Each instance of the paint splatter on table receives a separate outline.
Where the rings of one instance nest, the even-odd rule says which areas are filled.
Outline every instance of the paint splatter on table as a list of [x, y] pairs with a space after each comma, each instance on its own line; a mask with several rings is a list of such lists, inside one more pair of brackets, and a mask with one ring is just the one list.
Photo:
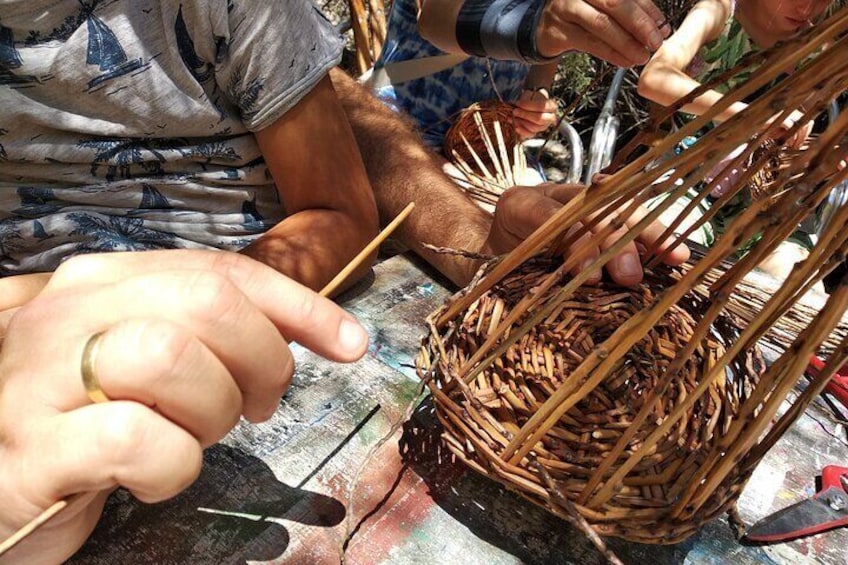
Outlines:
[[[199, 481], [177, 498], [157, 505], [141, 505], [122, 489], [113, 495], [93, 536], [74, 558], [73, 563], [286, 563], [331, 564], [341, 562], [341, 547], [349, 527], [353, 533], [345, 552], [347, 564], [414, 564], [447, 563], [502, 565], [525, 563], [576, 564], [602, 563], [602, 558], [580, 532], [514, 494], [455, 463], [438, 441], [438, 427], [429, 401], [419, 405], [408, 422], [375, 451], [364, 468], [351, 497], [352, 479], [375, 445], [402, 419], [419, 386], [411, 365], [424, 331], [422, 320], [451, 294], [428, 270], [404, 256], [396, 256], [377, 265], [372, 278], [340, 299], [369, 329], [373, 340], [368, 354], [361, 362], [347, 366], [332, 364], [296, 346], [297, 376], [273, 419], [259, 425], [240, 424], [224, 441], [208, 450]], [[814, 474], [826, 464], [848, 464], [844, 427], [832, 421], [821, 407], [814, 407], [794, 426], [761, 463], [739, 501], [740, 514], [747, 524], [814, 492]], [[843, 564], [848, 562], [848, 529], [770, 547], [743, 546], [735, 540], [725, 519], [716, 519], [683, 544], [653, 547], [609, 539], [609, 545], [626, 563]]]

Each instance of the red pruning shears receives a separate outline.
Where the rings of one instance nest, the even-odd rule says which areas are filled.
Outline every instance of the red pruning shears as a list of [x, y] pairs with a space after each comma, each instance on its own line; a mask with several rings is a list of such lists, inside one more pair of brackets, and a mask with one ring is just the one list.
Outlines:
[[[833, 376], [823, 392], [832, 394], [836, 399], [840, 401], [845, 408], [848, 409], [848, 367], [844, 366], [837, 372]], [[807, 373], [811, 376], [816, 376], [820, 370], [824, 369], [824, 362], [816, 356], [812, 356], [809, 364], [807, 368]]]
[[[829, 465], [822, 470], [821, 489], [811, 497], [767, 516], [752, 526], [746, 534], [747, 539], [757, 542], [778, 542], [811, 535], [844, 526], [848, 526], [848, 467]], [[845, 372], [848, 367], [843, 367], [834, 374], [824, 390], [832, 395], [848, 409], [848, 377]], [[806, 372], [811, 376], [816, 376], [825, 366], [824, 362], [816, 356], [812, 356]]]
[[792, 505], [766, 517], [755, 524], [746, 532], [746, 539], [757, 542], [778, 542], [811, 535], [848, 525], [848, 467], [829, 465], [822, 470], [822, 485], [820, 490], [812, 497]]

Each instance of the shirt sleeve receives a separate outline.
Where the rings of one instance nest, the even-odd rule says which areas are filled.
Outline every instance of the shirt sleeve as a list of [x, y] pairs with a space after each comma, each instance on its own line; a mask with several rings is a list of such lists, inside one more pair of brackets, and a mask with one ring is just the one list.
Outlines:
[[239, 109], [245, 126], [252, 131], [260, 130], [270, 125], [294, 106], [340, 61], [344, 43], [331, 24], [309, 0], [214, 0], [211, 24], [217, 49], [215, 67], [216, 81], [229, 100]]

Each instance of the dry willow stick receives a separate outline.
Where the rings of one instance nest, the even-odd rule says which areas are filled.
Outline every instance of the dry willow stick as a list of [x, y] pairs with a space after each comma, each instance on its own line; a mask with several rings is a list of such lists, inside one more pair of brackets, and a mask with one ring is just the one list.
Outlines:
[[[318, 293], [322, 296], [327, 297], [335, 291], [342, 282], [374, 251], [378, 248], [409, 215], [414, 209], [414, 203], [410, 202], [398, 215]], [[90, 493], [77, 493], [55, 503], [21, 528], [0, 544], [0, 556], [7, 552], [70, 505]]]
[[614, 565], [623, 565], [623, 563], [612, 550], [607, 547], [606, 544], [591, 527], [583, 516], [576, 511], [572, 502], [557, 489], [553, 479], [542, 464], [533, 457], [531, 464], [540, 474], [544, 480], [554, 499], [564, 510], [563, 517], [574, 526], [586, 535], [608, 562]]
[[[698, 509], [737, 463], [738, 458], [745, 453], [766, 429], [782, 403], [795, 384], [795, 379], [786, 377], [770, 397], [756, 418], [751, 417], [752, 423], [745, 435], [728, 447], [724, 456], [713, 459], [712, 463], [718, 466], [709, 476], [707, 471], [712, 469], [700, 470], [692, 484], [692, 493], [690, 497], [685, 496], [681, 498], [673, 512], [683, 512], [689, 504]], [[840, 285], [828, 301], [828, 306], [833, 303], [835, 307], [825, 307], [813, 327], [798, 340], [793, 348], [793, 356], [782, 356], [780, 360], [791, 360], [784, 372], [787, 376], [802, 375], [817, 344], [837, 323], [848, 304], [848, 286]], [[769, 370], [779, 371], [772, 366]]]
[[[724, 307], [724, 304], [729, 297], [729, 293], [725, 292], [723, 295], [724, 299], [716, 298], [712, 308], [704, 316], [700, 325], [700, 334], [696, 332], [692, 339], [693, 343], [698, 342], [709, 330], [710, 325], [718, 315]], [[630, 440], [625, 435], [610, 455], [601, 466], [593, 479], [588, 483], [581, 500], [591, 491], [609, 467], [610, 467], [627, 444], [624, 440]], [[692, 353], [693, 347], [688, 347], [680, 352], [672, 364], [668, 369], [667, 376], [672, 376], [675, 372], [679, 362], [687, 356]], [[611, 493], [610, 489], [606, 488], [590, 502], [590, 506], [597, 506], [604, 503]], [[747, 258], [735, 266], [737, 281], [748, 270], [744, 263], [750, 258], [746, 257]], [[616, 476], [622, 476], [622, 470], [633, 465], [637, 462], [635, 455], [634, 457], [623, 466], [619, 468], [619, 471]], [[746, 340], [740, 337], [737, 344], [741, 350], [741, 344], [747, 345]], [[770, 303], [779, 302], [780, 293], [779, 292]], [[789, 284], [781, 288], [781, 292], [788, 291], [790, 288]], [[610, 485], [615, 483], [616, 477], [615, 476], [606, 483]], [[763, 308], [761, 315], [770, 312], [769, 308]], [[709, 375], [705, 375], [705, 381], [710, 381]], [[743, 222], [743, 218], [741, 218], [734, 224]], [[730, 352], [726, 355], [731, 358]], [[733, 273], [733, 268], [728, 274]], [[756, 318], [752, 323], [756, 323]], [[663, 391], [660, 387], [659, 392]], [[668, 418], [671, 420], [672, 416]]]
[[348, 0], [351, 22], [354, 34], [355, 54], [358, 73], [363, 74], [370, 68], [373, 63], [372, 54], [371, 35], [369, 31], [368, 11], [365, 4], [365, 0]]
[[394, 220], [393, 220], [356, 256], [319, 292], [320, 295], [326, 297], [332, 294], [341, 283], [372, 253], [379, 247], [410, 214], [413, 210], [415, 206], [414, 202], [410, 202], [398, 215]]
[[[743, 428], [753, 417], [754, 408], [764, 402], [768, 393], [768, 400], [757, 416], [757, 423], [753, 428], [763, 431], [780, 404], [794, 385], [796, 376], [802, 373], [807, 364], [808, 360], [824, 337], [829, 334], [840, 320], [846, 304], [844, 287], [840, 287], [829, 300], [827, 305], [792, 345], [793, 356], [784, 355], [769, 368], [769, 372], [783, 377], [775, 379], [774, 391], [770, 391], [763, 387], [759, 387], [739, 418], [715, 447], [718, 452], [726, 450], [728, 458], [747, 450], [760, 434], [746, 429], [744, 437]], [[810, 257], [789, 277], [800, 282], [811, 278], [810, 271], [816, 268], [816, 254], [825, 246], [819, 245], [813, 251]], [[848, 216], [848, 209], [843, 207], [829, 227], [830, 231], [836, 231], [841, 237], [840, 245], [845, 244], [844, 230], [835, 230], [840, 226], [844, 226]], [[723, 479], [729, 469], [724, 462], [699, 491], [704, 492], [709, 488], [715, 488], [715, 482]], [[769, 311], [771, 303], [781, 304], [781, 295], [788, 295], [796, 285], [784, 284], [762, 311], [761, 317]], [[710, 464], [702, 465], [692, 484], [700, 484], [700, 479], [706, 477], [712, 470]], [[677, 507], [680, 511], [686, 505], [688, 499], [683, 497]], [[838, 300], [842, 300], [841, 306], [830, 306], [831, 301], [839, 304]], [[703, 494], [695, 503], [703, 503]], [[752, 324], [755, 329], [759, 326], [755, 319]], [[747, 341], [749, 345], [759, 332]], [[717, 457], [712, 463], [718, 463]], [[738, 341], [743, 342], [743, 336]]]
[[383, 4], [383, 0], [368, 0], [370, 41], [370, 52], [372, 65], [377, 60], [379, 56], [385, 41], [387, 31], [386, 26], [385, 12]]
[[77, 493], [55, 503], [9, 537], [0, 544], [0, 556], [3, 555], [67, 507], [88, 495], [88, 493]]
[[[489, 279], [494, 278], [498, 272], [508, 272], [525, 258], [526, 253], [519, 253], [520, 248], [529, 246], [530, 238], [524, 243], [528, 245], [521, 246], [503, 262], [489, 275]], [[444, 323], [448, 318], [452, 316], [453, 312], [459, 310], [461, 306], [468, 304], [473, 301], [472, 298], [476, 298], [477, 293], [470, 293], [464, 300], [460, 300], [458, 304], [454, 304], [454, 308], [445, 313], [439, 321], [440, 323]], [[634, 238], [640, 229], [633, 228], [630, 235], [623, 238], [611, 249], [616, 252]], [[691, 166], [693, 171], [702, 161], [699, 151], [694, 151], [689, 155], [688, 162]], [[592, 269], [599, 268], [610, 258], [616, 253], [607, 253], [602, 255], [602, 257], [591, 266], [587, 268], [587, 272], [591, 272]], [[643, 221], [640, 225], [645, 226], [659, 216], [665, 208], [661, 205], [653, 213], [648, 216], [651, 219]], [[597, 239], [602, 239], [611, 233], [616, 227], [614, 222], [602, 233], [596, 234]], [[489, 342], [480, 349], [475, 356], [475, 361], [479, 360], [488, 348]], [[733, 147], [744, 139], [745, 131], [741, 130], [741, 132], [736, 136], [740, 139], [733, 139]], [[688, 182], [677, 191], [675, 191], [675, 195], [685, 193], [686, 187], [691, 185]], [[675, 198], [669, 197], [665, 203], [665, 207], [673, 205]], [[717, 158], [721, 155], [720, 151], [710, 150]], [[485, 284], [481, 284], [479, 287], [475, 287], [474, 291], [478, 291], [482, 288], [485, 288]], [[764, 102], [760, 102], [758, 107], [761, 108], [765, 104], [769, 102], [769, 99]], [[561, 223], [567, 225], [571, 223], [564, 219], [560, 219]], [[547, 224], [536, 233], [542, 232], [553, 220]], [[702, 143], [703, 151], [707, 150], [706, 145], [708, 144]], [[518, 257], [513, 261], [509, 263], [509, 259], [515, 256]], [[578, 232], [574, 237], [579, 237], [584, 232]], [[767, 115], [771, 116], [771, 112], [766, 108]], [[619, 188], [620, 192], [625, 192], [623, 189]], [[835, 48], [833, 52], [839, 52]], [[544, 293], [537, 293], [538, 296]], [[673, 247], [674, 243], [668, 247]], [[696, 179], [690, 182], [694, 183]], [[746, 119], [750, 119], [749, 115]], [[584, 282], [581, 279], [580, 283]], [[493, 335], [493, 340], [496, 338]], [[614, 176], [617, 178], [618, 174]]]
[[[546, 414], [544, 409], [537, 412], [525, 426], [525, 429], [534, 427], [534, 419], [539, 419], [544, 415], [548, 415], [552, 419], [564, 413], [566, 409], [571, 407], [579, 398], [578, 399], [567, 404], [561, 404], [555, 412], [551, 415]], [[557, 390], [558, 394], [553, 397], [548, 401], [552, 406], [557, 404], [560, 396], [567, 396], [572, 390], [568, 387], [563, 387], [561, 393]], [[535, 434], [526, 445], [525, 449], [518, 454], [522, 456], [526, 454], [538, 438]], [[523, 439], [520, 434], [513, 441], [510, 447], [508, 447], [504, 454], [504, 458], [508, 456], [513, 448], [512, 446]], [[596, 374], [592, 380], [594, 386], [590, 387], [585, 385], [581, 390], [582, 392], [588, 388], [594, 388], [595, 384], [601, 380], [601, 375]], [[581, 366], [572, 376], [575, 382], [579, 380], [578, 373], [582, 376], [581, 370], [583, 367]], [[590, 370], [594, 369], [594, 365], [593, 360], [587, 359], [588, 366], [586, 370], [586, 374]], [[753, 215], [758, 211], [756, 207], [752, 207], [748, 212], [749, 217]], [[623, 326], [621, 330], [624, 334], [631, 331], [630, 327]], [[748, 225], [744, 218], [740, 218], [739, 224], [744, 225]], [[538, 315], [534, 317], [534, 324], [542, 316]], [[611, 353], [607, 352], [604, 354], [608, 355], [614, 359], [616, 356]], [[732, 239], [733, 234], [731, 232], [728, 236], [728, 240]], [[597, 370], [598, 373], [606, 373], [599, 368]], [[610, 457], [607, 461], [613, 461], [615, 457]], [[514, 463], [518, 456], [512, 459]], [[628, 348], [633, 344], [627, 344]], [[689, 273], [690, 277], [694, 271]], [[661, 311], [665, 311], [664, 307]], [[577, 396], [581, 396], [579, 393]]]
[[[685, 137], [693, 134], [711, 122], [713, 118], [732, 104], [752, 94], [775, 79], [795, 62], [804, 59], [843, 30], [848, 19], [848, 9], [840, 16], [832, 19], [836, 21], [813, 38], [799, 45], [795, 43], [776, 52], [779, 56], [769, 59], [763, 67], [738, 89], [724, 96], [705, 113], [665, 139], [602, 183], [596, 183], [588, 192], [596, 191], [598, 200], [607, 203], [614, 193], [627, 194], [638, 191], [645, 182], [656, 180], [663, 172], [660, 166], [652, 173], [644, 170], [651, 162], [669, 153]], [[529, 257], [539, 252], [559, 234], [557, 226], [570, 225], [581, 218], [575, 218], [575, 210], [593, 207], [593, 200], [587, 197], [585, 202], [576, 199], [566, 205], [520, 245], [485, 278], [472, 292], [453, 304], [438, 321], [440, 326], [470, 306], [478, 297]], [[754, 123], [762, 123], [773, 116], [774, 110], [767, 104], [777, 96], [772, 92], [758, 100], [754, 106], [757, 111], [755, 116], [753, 107], [725, 122], [710, 134], [723, 142], [724, 149], [701, 142], [676, 159], [677, 164], [689, 162], [694, 169], [705, 165], [702, 153], [710, 151], [715, 162], [736, 147], [747, 141], [747, 133], [751, 127], [745, 127], [743, 121], [754, 120]], [[837, 42], [819, 58], [834, 65], [842, 64], [836, 57], [844, 54], [845, 46]], [[815, 74], [822, 72], [821, 64], [804, 74], [811, 86], [822, 77], [833, 77], [839, 73]], [[775, 108], [786, 107], [775, 100]], [[609, 188], [605, 192], [599, 189], [604, 184]], [[710, 82], [703, 90], [714, 85]]]

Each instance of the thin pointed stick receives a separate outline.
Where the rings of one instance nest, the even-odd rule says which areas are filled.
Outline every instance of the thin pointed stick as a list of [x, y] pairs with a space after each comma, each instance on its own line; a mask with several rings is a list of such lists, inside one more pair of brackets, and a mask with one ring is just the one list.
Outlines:
[[35, 518], [29, 522], [0, 544], [0, 556], [2, 556], [35, 531], [66, 508], [89, 493], [80, 493], [68, 497], [55, 503], [45, 510]]
[[373, 252], [379, 247], [409, 215], [415, 207], [414, 202], [410, 202], [398, 215], [395, 219], [391, 222], [356, 256], [319, 292], [320, 295], [326, 297], [333, 293], [344, 280]]
[[495, 167], [499, 181], [504, 182], [506, 181], [506, 176], [502, 167], [501, 166], [499, 158], [487, 129], [482, 120], [480, 112], [474, 112], [474, 120], [479, 130], [486, 149], [490, 159]]
[[513, 175], [513, 169], [510, 163], [504, 139], [500, 122], [495, 119], [494, 126], [499, 154], [503, 165], [507, 186], [512, 186], [516, 184]]
[[495, 175], [489, 172], [488, 168], [485, 165], [469, 141], [464, 134], [461, 134], [461, 138], [472, 156], [475, 162], [485, 177], [495, 178]]

